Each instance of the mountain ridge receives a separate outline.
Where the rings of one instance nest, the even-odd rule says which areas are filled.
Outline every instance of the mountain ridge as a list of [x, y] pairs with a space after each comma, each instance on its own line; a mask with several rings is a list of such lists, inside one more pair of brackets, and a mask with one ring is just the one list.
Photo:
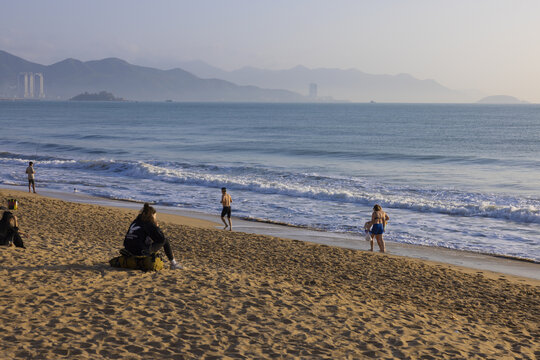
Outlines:
[[78, 94], [86, 92], [92, 93], [106, 90], [126, 99], [146, 101], [163, 101], [167, 99], [179, 101], [254, 102], [301, 102], [310, 101], [306, 97], [291, 91], [284, 90], [264, 89], [256, 86], [238, 85], [231, 82], [219, 79], [202, 79], [180, 68], [164, 70], [130, 64], [124, 60], [116, 58], [107, 58], [99, 60], [83, 61], [71, 58], [65, 59], [48, 66], [30, 62], [24, 59], [0, 50], [0, 97], [12, 97], [20, 95], [21, 91], [18, 77], [21, 72], [38, 72], [43, 74], [46, 99], [68, 99]]
[[[0, 97], [21, 97], [21, 85], [17, 74], [24, 72], [38, 72], [44, 74], [45, 94], [47, 99], [68, 99], [80, 93], [107, 91], [129, 100], [153, 101], [173, 100], [178, 101], [255, 102], [314, 102], [325, 101], [332, 102], [338, 100], [355, 102], [447, 103], [474, 103], [481, 97], [467, 92], [450, 89], [440, 84], [435, 79], [418, 79], [407, 73], [392, 74], [371, 74], [355, 69], [317, 68], [311, 69], [302, 65], [297, 65], [289, 69], [279, 70], [270, 70], [247, 66], [231, 71], [227, 71], [198, 60], [179, 63], [177, 67], [165, 70], [131, 64], [123, 59], [110, 57], [98, 60], [82, 61], [71, 57], [49, 65], [37, 64], [0, 50]], [[308, 95], [310, 84], [316, 84], [317, 91], [316, 95]]]
[[200, 60], [188, 62], [180, 62], [180, 67], [197, 75], [204, 78], [219, 78], [242, 85], [250, 84], [267, 88], [281, 88], [300, 93], [307, 93], [309, 84], [313, 83], [317, 84], [319, 95], [323, 97], [327, 96], [354, 102], [368, 102], [373, 100], [379, 102], [472, 102], [476, 99], [463, 92], [447, 88], [440, 84], [435, 79], [417, 79], [408, 73], [402, 73], [394, 75], [386, 74], [369, 74], [356, 69], [317, 68], [311, 69], [302, 65], [298, 65], [288, 69], [278, 70], [269, 70], [246, 66], [229, 72], [207, 64]]

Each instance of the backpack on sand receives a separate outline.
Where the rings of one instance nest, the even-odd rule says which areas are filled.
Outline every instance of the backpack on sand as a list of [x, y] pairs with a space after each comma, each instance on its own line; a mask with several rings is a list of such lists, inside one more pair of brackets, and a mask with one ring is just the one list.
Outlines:
[[121, 268], [136, 269], [144, 271], [159, 271], [163, 269], [164, 265], [163, 261], [159, 255], [155, 254], [150, 255], [146, 256], [135, 256], [125, 252], [120, 251], [122, 255], [114, 258], [109, 261], [109, 264], [113, 267]]

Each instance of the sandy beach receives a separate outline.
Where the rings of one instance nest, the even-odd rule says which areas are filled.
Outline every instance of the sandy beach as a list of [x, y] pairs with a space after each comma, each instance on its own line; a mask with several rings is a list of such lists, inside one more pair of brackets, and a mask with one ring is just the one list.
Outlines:
[[0, 192], [0, 203], [5, 208], [8, 198], [16, 198], [20, 204], [16, 213], [27, 249], [0, 247], [1, 296], [0, 325], [3, 337], [0, 347], [0, 359], [209, 359], [300, 358], [357, 359], [442, 359], [507, 358], [534, 359], [540, 357], [540, 281], [523, 278], [487, 275], [480, 271], [465, 271], [445, 265], [402, 257], [334, 247], [247, 233], [216, 230], [218, 223], [166, 214], [158, 214], [160, 225], [170, 240], [177, 259], [185, 266], [184, 270], [164, 270], [156, 274], [110, 268], [107, 261], [118, 254], [126, 229], [137, 212], [133, 210], [69, 202], [3, 188]]

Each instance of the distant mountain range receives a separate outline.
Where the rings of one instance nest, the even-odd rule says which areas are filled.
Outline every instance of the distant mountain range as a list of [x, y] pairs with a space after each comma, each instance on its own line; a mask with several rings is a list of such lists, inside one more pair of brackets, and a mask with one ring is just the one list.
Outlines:
[[440, 102], [444, 103], [453, 102], [472, 102], [478, 99], [467, 93], [447, 88], [433, 80], [419, 80], [407, 74], [389, 75], [377, 75], [369, 74], [353, 69], [346, 70], [325, 68], [311, 69], [301, 66], [285, 70], [267, 70], [250, 67], [246, 67], [233, 71], [226, 71], [209, 65], [201, 61], [181, 62], [180, 67], [202, 78], [217, 78], [243, 85], [249, 84], [266, 88], [281, 88], [307, 95], [310, 82], [317, 84], [319, 97], [329, 97], [356, 102], [367, 102], [371, 101], [382, 102]]
[[[179, 68], [164, 70], [134, 65], [117, 58], [111, 58], [84, 62], [74, 59], [67, 59], [48, 66], [30, 62], [21, 58], [0, 50], [0, 98], [24, 97], [24, 88], [20, 73], [26, 72], [43, 73], [45, 99], [67, 99], [84, 92], [95, 93], [106, 91], [127, 100], [158, 101], [172, 100], [178, 101], [257, 102], [299, 102], [330, 101], [375, 102], [450, 103], [475, 102], [479, 97], [473, 97], [466, 93], [447, 88], [433, 80], [419, 80], [407, 74], [391, 75], [377, 75], [369, 74], [353, 69], [346, 70], [334, 69], [310, 69], [300, 66], [285, 70], [267, 70], [248, 67], [233, 71], [225, 71], [200, 61], [184, 62], [179, 64]], [[308, 96], [309, 84], [316, 84], [318, 91], [317, 97]]]
[[50, 99], [68, 99], [80, 93], [107, 91], [128, 100], [155, 101], [173, 100], [178, 101], [271, 102], [302, 102], [310, 100], [305, 97], [291, 91], [262, 89], [255, 86], [239, 86], [227, 81], [215, 79], [202, 79], [182, 69], [162, 70], [130, 64], [123, 60], [115, 58], [84, 62], [74, 59], [69, 59], [47, 66], [30, 62], [10, 54], [4, 51], [0, 51], [0, 97], [6, 98], [23, 95], [20, 73], [30, 72], [43, 74], [45, 98]]

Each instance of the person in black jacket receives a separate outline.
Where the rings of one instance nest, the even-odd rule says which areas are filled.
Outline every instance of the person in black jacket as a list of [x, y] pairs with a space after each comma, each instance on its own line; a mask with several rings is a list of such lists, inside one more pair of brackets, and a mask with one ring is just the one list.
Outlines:
[[133, 255], [140, 256], [150, 255], [157, 252], [163, 247], [166, 255], [170, 262], [170, 269], [180, 269], [183, 267], [176, 262], [170, 244], [159, 227], [156, 218], [156, 210], [146, 202], [140, 213], [131, 224], [124, 240], [124, 246], [127, 251]]
[[16, 247], [25, 248], [21, 237], [18, 230], [18, 221], [16, 216], [9, 211], [4, 211], [4, 212], [0, 221], [0, 245], [4, 245], [8, 246], [15, 245]]

